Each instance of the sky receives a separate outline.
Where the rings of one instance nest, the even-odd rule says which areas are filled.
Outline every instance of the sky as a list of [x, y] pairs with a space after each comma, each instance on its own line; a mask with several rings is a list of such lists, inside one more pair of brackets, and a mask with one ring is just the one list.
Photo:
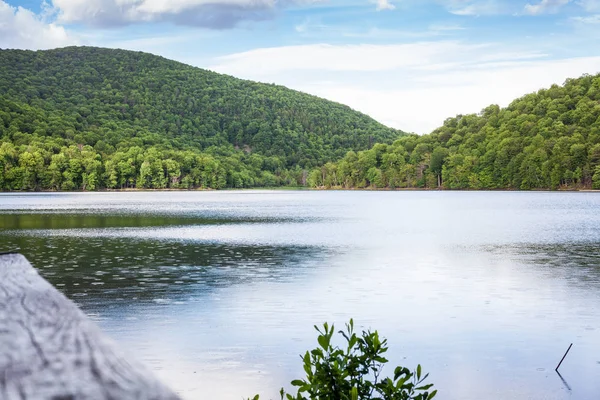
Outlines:
[[75, 45], [84, 45], [145, 51], [196, 66], [242, 78], [282, 85], [346, 104], [392, 127], [421, 134], [428, 133], [442, 124], [445, 119], [460, 114], [477, 113], [490, 104], [506, 106], [514, 99], [552, 84], [562, 84], [566, 79], [600, 72], [600, 0], [126, 0], [0, 0], [0, 48], [47, 49]]

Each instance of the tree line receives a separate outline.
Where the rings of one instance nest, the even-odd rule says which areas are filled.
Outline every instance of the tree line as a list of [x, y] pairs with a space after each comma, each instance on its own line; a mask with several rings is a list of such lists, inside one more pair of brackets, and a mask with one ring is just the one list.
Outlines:
[[505, 109], [493, 104], [477, 114], [463, 115], [447, 119], [442, 126], [430, 134], [421, 136], [413, 135], [402, 137], [391, 144], [377, 144], [365, 151], [350, 151], [339, 162], [329, 162], [311, 170], [308, 179], [309, 186], [325, 188], [390, 188], [495, 189], [527, 190], [534, 189], [600, 189], [600, 75], [585, 75], [577, 79], [568, 79], [563, 86], [555, 85], [515, 100]]
[[268, 157], [257, 154], [248, 154], [236, 152], [228, 155], [221, 155], [183, 150], [166, 150], [155, 147], [144, 148], [136, 146], [116, 151], [109, 155], [102, 155], [89, 145], [71, 145], [52, 150], [38, 144], [31, 144], [24, 146], [16, 146], [9, 142], [0, 144], [0, 190], [43, 190], [62, 191], [110, 189], [194, 189], [199, 188], [210, 189], [293, 186], [300, 186], [306, 183], [306, 171], [300, 168], [284, 168], [282, 160], [277, 157]]

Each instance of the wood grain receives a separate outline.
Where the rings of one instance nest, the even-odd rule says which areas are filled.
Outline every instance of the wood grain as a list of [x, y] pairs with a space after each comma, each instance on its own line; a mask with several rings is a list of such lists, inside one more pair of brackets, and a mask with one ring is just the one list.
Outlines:
[[157, 399], [180, 399], [177, 395], [157, 380], [146, 367], [125, 355], [79, 308], [39, 275], [23, 255], [17, 254], [0, 254], [0, 399], [7, 400], [18, 399], [65, 400], [88, 399]]

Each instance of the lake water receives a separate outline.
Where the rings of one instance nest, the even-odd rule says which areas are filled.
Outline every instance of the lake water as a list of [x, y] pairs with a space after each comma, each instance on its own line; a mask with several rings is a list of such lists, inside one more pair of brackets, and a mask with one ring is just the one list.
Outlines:
[[[359, 327], [376, 329], [389, 341], [390, 375], [397, 364], [413, 368], [420, 362], [439, 391], [439, 399], [592, 399], [600, 394], [600, 193], [450, 192], [225, 191], [221, 192], [160, 192], [49, 194], [0, 194], [0, 250], [19, 248], [43, 275], [75, 302], [130, 353], [146, 362], [159, 376], [187, 399], [240, 399], [260, 393], [264, 399], [278, 398], [278, 388], [303, 375], [299, 354], [317, 345], [313, 325], [334, 321], [340, 328], [352, 316]], [[571, 341], [574, 346], [560, 369], [563, 379], [553, 371]]]

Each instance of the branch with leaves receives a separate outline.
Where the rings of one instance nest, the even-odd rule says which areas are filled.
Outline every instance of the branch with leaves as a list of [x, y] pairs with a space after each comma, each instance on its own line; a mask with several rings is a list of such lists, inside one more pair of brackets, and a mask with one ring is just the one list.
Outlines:
[[[433, 385], [424, 383], [429, 374], [423, 375], [420, 364], [415, 371], [399, 366], [395, 368], [393, 379], [389, 377], [379, 380], [385, 364], [389, 361], [382, 355], [388, 351], [387, 340], [380, 337], [377, 331], [364, 330], [360, 336], [356, 334], [352, 318], [346, 325], [346, 330], [337, 332], [346, 340], [342, 347], [331, 344], [336, 327], [325, 322], [321, 328], [314, 326], [318, 333], [317, 339], [319, 347], [307, 352], [302, 356], [305, 378], [291, 381], [292, 386], [297, 387], [297, 394], [290, 394], [281, 389], [281, 398], [287, 400], [363, 400], [367, 399], [380, 400], [429, 400], [435, 397], [437, 390], [430, 391]], [[259, 400], [258, 394], [251, 400]]]

